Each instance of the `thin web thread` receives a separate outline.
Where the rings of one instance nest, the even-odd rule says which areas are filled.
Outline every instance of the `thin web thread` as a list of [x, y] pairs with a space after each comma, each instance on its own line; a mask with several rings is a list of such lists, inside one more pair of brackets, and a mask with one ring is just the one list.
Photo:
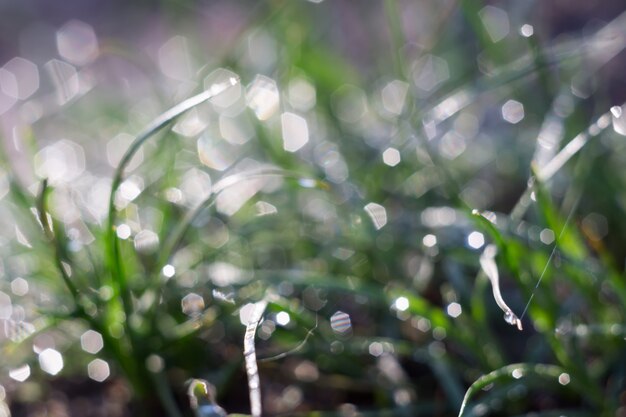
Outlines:
[[579, 199], [578, 199], [572, 207], [560, 232], [556, 240], [552, 250], [546, 263], [529, 298], [529, 299], [520, 317], [520, 321], [524, 318], [527, 311], [534, 297], [536, 292], [539, 287], [558, 248], [558, 244], [561, 240], [568, 225], [578, 205]]

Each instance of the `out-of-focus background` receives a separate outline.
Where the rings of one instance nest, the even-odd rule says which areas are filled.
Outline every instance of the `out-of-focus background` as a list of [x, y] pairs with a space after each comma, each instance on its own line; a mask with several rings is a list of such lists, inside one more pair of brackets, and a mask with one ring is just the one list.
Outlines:
[[[620, 1], [485, 1], [477, 0], [352, 2], [347, 0], [229, 1], [0, 1], [0, 416], [205, 416], [186, 395], [191, 378], [210, 381], [225, 412], [248, 414], [256, 391], [247, 380], [243, 336], [252, 310], [267, 301], [256, 335], [263, 415], [332, 416], [387, 415], [471, 415], [626, 415], [625, 280], [626, 189], [623, 104], [626, 99], [626, 5]], [[171, 107], [205, 90], [218, 93], [169, 121], [139, 148], [130, 147], [138, 133]], [[521, 319], [522, 333], [501, 319], [508, 307]], [[506, 307], [493, 300], [494, 267]]]

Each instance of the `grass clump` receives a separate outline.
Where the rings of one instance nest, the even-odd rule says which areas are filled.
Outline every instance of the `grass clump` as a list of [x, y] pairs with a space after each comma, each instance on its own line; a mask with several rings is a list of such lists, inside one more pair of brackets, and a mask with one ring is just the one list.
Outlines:
[[[80, 378], [125, 386], [133, 414], [180, 416], [216, 412], [286, 415], [613, 415], [623, 409], [625, 289], [622, 220], [623, 109], [601, 77], [625, 44], [614, 32], [624, 18], [620, 16], [589, 33], [551, 40], [522, 12], [466, 0], [453, 7], [412, 5], [390, 0], [344, 16], [353, 36], [337, 33], [332, 20], [341, 5], [271, 2], [253, 7], [245, 29], [218, 62], [209, 62], [182, 83], [166, 59], [169, 44], [195, 47], [193, 29], [185, 42], [176, 37], [161, 46], [160, 76], [170, 81], [148, 99], [134, 96], [123, 100], [96, 83], [80, 102], [67, 101], [58, 113], [32, 121], [23, 138], [31, 143], [35, 177], [26, 173], [14, 158], [3, 158], [9, 189], [1, 210], [13, 223], [3, 234], [7, 256], [0, 288], [0, 314], [7, 327], [2, 344], [8, 378], [1, 381], [15, 415], [46, 401], [56, 382]], [[69, 133], [94, 136], [109, 142], [46, 141], [39, 136], [75, 122]], [[428, 34], [415, 34], [406, 20], [423, 10], [436, 22]], [[378, 24], [386, 33], [373, 36], [359, 22]], [[36, 381], [42, 389], [28, 398], [25, 381]], [[171, 21], [192, 19], [172, 6]], [[109, 61], [102, 47], [99, 58], [87, 70]], [[95, 156], [107, 147], [109, 168]], [[199, 53], [185, 55], [191, 61], [204, 61]]]

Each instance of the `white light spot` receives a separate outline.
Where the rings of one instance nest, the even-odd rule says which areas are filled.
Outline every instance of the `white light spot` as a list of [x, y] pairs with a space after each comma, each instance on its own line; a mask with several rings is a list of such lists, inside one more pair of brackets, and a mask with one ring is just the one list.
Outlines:
[[316, 91], [313, 85], [307, 81], [301, 78], [297, 78], [290, 82], [288, 88], [288, 94], [289, 102], [294, 109], [301, 111], [307, 111], [313, 108], [316, 102]]
[[261, 75], [257, 75], [252, 83], [247, 87], [246, 94], [246, 101], [249, 108], [252, 109], [259, 120], [264, 121], [269, 119], [275, 114], [279, 107], [279, 102], [280, 102], [278, 89], [275, 81], [267, 77]]
[[378, 357], [384, 353], [384, 347], [382, 343], [378, 342], [373, 342], [369, 345], [368, 350], [371, 356]]
[[263, 201], [257, 201], [259, 202], [255, 203], [255, 207], [258, 216], [263, 216], [270, 215], [278, 213], [276, 206], [275, 206], [270, 203]]
[[534, 33], [534, 28], [532, 25], [528, 24], [525, 24], [521, 26], [520, 30], [520, 34], [525, 37], [531, 37]]
[[34, 160], [36, 174], [41, 178], [47, 178], [53, 186], [61, 183], [67, 183], [78, 178], [85, 171], [85, 156], [83, 148], [76, 143], [66, 139], [62, 139], [44, 148], [35, 155]]
[[181, 300], [181, 304], [183, 313], [187, 315], [194, 316], [198, 315], [205, 307], [205, 305], [203, 297], [195, 293], [190, 293]]
[[395, 167], [397, 165], [401, 162], [401, 156], [399, 151], [395, 148], [390, 147], [385, 150], [382, 155], [383, 159], [383, 162], [387, 165], [391, 167]]
[[449, 316], [456, 318], [462, 314], [462, 308], [460, 304], [455, 302], [453, 302], [448, 305], [446, 310]]
[[29, 286], [27, 281], [23, 278], [19, 277], [11, 281], [11, 290], [15, 295], [19, 296], [23, 296], [27, 294], [29, 290]]
[[540, 233], [540, 238], [541, 242], [547, 245], [548, 245], [554, 242], [555, 238], [555, 234], [554, 233], [551, 229], [547, 228], [544, 228]]
[[491, 6], [487, 6], [482, 9], [478, 13], [486, 30], [487, 30], [489, 36], [494, 43], [500, 41], [508, 35], [510, 29], [509, 20], [507, 12], [497, 7]]
[[58, 351], [54, 349], [49, 348], [42, 351], [39, 355], [39, 363], [42, 370], [47, 373], [53, 375], [57, 375], [63, 368], [64, 364], [62, 355]]
[[566, 373], [561, 373], [558, 378], [558, 382], [562, 385], [564, 385], [564, 386], [569, 384], [571, 380], [570, 377], [570, 375]]
[[134, 241], [134, 246], [137, 252], [144, 253], [151, 253], [155, 252], [158, 248], [159, 244], [159, 239], [158, 235], [154, 232], [150, 230], [145, 229], [136, 234]]
[[150, 372], [155, 373], [161, 372], [164, 368], [165, 365], [164, 360], [161, 356], [155, 354], [151, 354], [146, 360], [146, 367]]
[[184, 36], [177, 35], [165, 42], [158, 50], [158, 62], [162, 73], [171, 78], [180, 81], [185, 81], [190, 79], [193, 75], [191, 65], [187, 40]]
[[425, 55], [417, 61], [413, 68], [413, 80], [416, 86], [421, 90], [425, 92], [430, 92], [442, 83], [448, 80], [449, 76], [449, 68], [446, 60], [437, 56], [431, 55]]
[[512, 124], [516, 124], [520, 122], [525, 116], [523, 104], [515, 100], [508, 100], [502, 107], [501, 111], [503, 119], [508, 122]]
[[522, 369], [518, 368], [517, 368], [512, 371], [512, 377], [515, 379], [519, 379], [523, 377], [523, 373]]
[[431, 234], [428, 234], [424, 236], [422, 240], [423, 245], [430, 248], [430, 247], [434, 247], [437, 243], [437, 238], [435, 235]]
[[89, 378], [93, 380], [98, 382], [102, 382], [107, 379], [110, 375], [110, 370], [109, 366], [107, 362], [98, 358], [93, 360], [88, 364], [87, 369]]
[[307, 122], [304, 118], [293, 113], [286, 112], [281, 115], [281, 122], [283, 142], [283, 147], [286, 152], [295, 152], [302, 148], [309, 140], [309, 134]]
[[238, 76], [233, 72], [223, 68], [219, 68], [207, 76], [204, 80], [204, 86], [206, 90], [215, 89], [219, 88], [221, 90], [226, 83], [230, 84], [232, 87], [228, 88], [210, 99], [211, 103], [215, 106], [218, 111], [222, 111], [230, 108], [231, 106], [235, 108], [242, 95], [242, 88], [240, 83], [233, 83], [233, 79], [237, 80]]
[[405, 101], [409, 85], [406, 82], [398, 80], [394, 80], [385, 85], [381, 92], [383, 108], [393, 115], [400, 115], [404, 109]]
[[131, 231], [130, 227], [126, 224], [121, 224], [117, 226], [116, 231], [117, 237], [123, 240], [124, 240], [128, 239], [131, 235]]
[[365, 205], [364, 209], [370, 217], [376, 229], [379, 230], [387, 224], [387, 214], [385, 208], [381, 205], [372, 202]]
[[20, 57], [16, 57], [7, 62], [0, 71], [0, 86], [5, 94], [11, 97], [24, 100], [36, 92], [39, 87], [39, 72], [36, 65], [30, 61]]
[[9, 371], [9, 376], [13, 379], [19, 382], [23, 382], [27, 379], [28, 379], [31, 373], [31, 371], [29, 365], [24, 365], [20, 367]]
[[80, 338], [81, 346], [83, 350], [89, 353], [94, 354], [98, 353], [103, 347], [103, 338], [101, 334], [92, 330], [88, 330], [82, 334]]
[[76, 20], [71, 20], [60, 28], [56, 35], [57, 48], [60, 56], [69, 62], [76, 65], [84, 65], [93, 61], [98, 56], [98, 43], [96, 35], [93, 28], [86, 23]]
[[78, 95], [81, 90], [81, 81], [75, 67], [66, 62], [57, 59], [53, 59], [43, 65], [48, 73], [55, 87], [57, 100], [58, 104], [63, 105]]
[[165, 277], [170, 278], [174, 276], [176, 272], [175, 268], [174, 266], [170, 264], [166, 264], [162, 269], [162, 273]]
[[330, 319], [330, 322], [332, 330], [340, 334], [344, 334], [350, 331], [351, 327], [351, 320], [348, 314], [341, 311], [338, 311], [332, 315]]
[[482, 233], [475, 231], [471, 233], [470, 233], [467, 238], [467, 242], [470, 247], [474, 249], [478, 249], [482, 247], [485, 243], [484, 236]]
[[276, 314], [276, 323], [282, 326], [286, 326], [290, 321], [290, 317], [289, 313], [282, 311]]
[[399, 311], [405, 311], [409, 308], [410, 304], [408, 298], [407, 298], [403, 296], [397, 298], [394, 302], [394, 308]]

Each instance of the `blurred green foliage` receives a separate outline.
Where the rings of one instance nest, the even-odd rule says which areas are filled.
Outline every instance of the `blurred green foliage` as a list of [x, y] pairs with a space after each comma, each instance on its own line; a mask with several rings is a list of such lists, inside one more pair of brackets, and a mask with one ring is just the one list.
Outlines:
[[[626, 199], [623, 170], [625, 122], [605, 70], [623, 48], [623, 14], [597, 27], [550, 39], [547, 21], [533, 21], [533, 11], [474, 0], [425, 4], [388, 0], [359, 7], [343, 2], [277, 1], [235, 4], [222, 18], [240, 28], [218, 57], [202, 53], [202, 32], [197, 26], [163, 44], [155, 56], [143, 56], [127, 46], [100, 38], [98, 58], [80, 68], [82, 91], [29, 123], [20, 123], [20, 160], [9, 143], [2, 166], [8, 189], [2, 201], [4, 266], [0, 289], [10, 300], [0, 299], [0, 316], [7, 328], [1, 342], [7, 401], [17, 411], [26, 404], [19, 368], [25, 365], [44, 389], [50, 377], [41, 350], [51, 347], [65, 355], [62, 377], [88, 376], [95, 381], [122, 378], [131, 386], [133, 414], [191, 416], [185, 393], [187, 379], [202, 378], [217, 386], [217, 401], [230, 413], [248, 413], [243, 351], [245, 325], [251, 304], [264, 299], [269, 303], [257, 331], [256, 352], [266, 415], [338, 416], [489, 415], [613, 415], [624, 412], [626, 286], [624, 282], [623, 216]], [[495, 243], [503, 297], [523, 321], [522, 333], [504, 323], [478, 259], [487, 243]], [[105, 71], [118, 62], [149, 86], [140, 93], [109, 86]], [[183, 30], [196, 9], [174, 1], [164, 3], [173, 27]], [[104, 350], [91, 353], [84, 339], [88, 328], [102, 336]], [[84, 167], [72, 178], [58, 174], [83, 151]], [[80, 150], [48, 140], [56, 134], [75, 138]], [[97, 374], [94, 355], [107, 361], [111, 375]], [[69, 78], [55, 87], [69, 88]]]

